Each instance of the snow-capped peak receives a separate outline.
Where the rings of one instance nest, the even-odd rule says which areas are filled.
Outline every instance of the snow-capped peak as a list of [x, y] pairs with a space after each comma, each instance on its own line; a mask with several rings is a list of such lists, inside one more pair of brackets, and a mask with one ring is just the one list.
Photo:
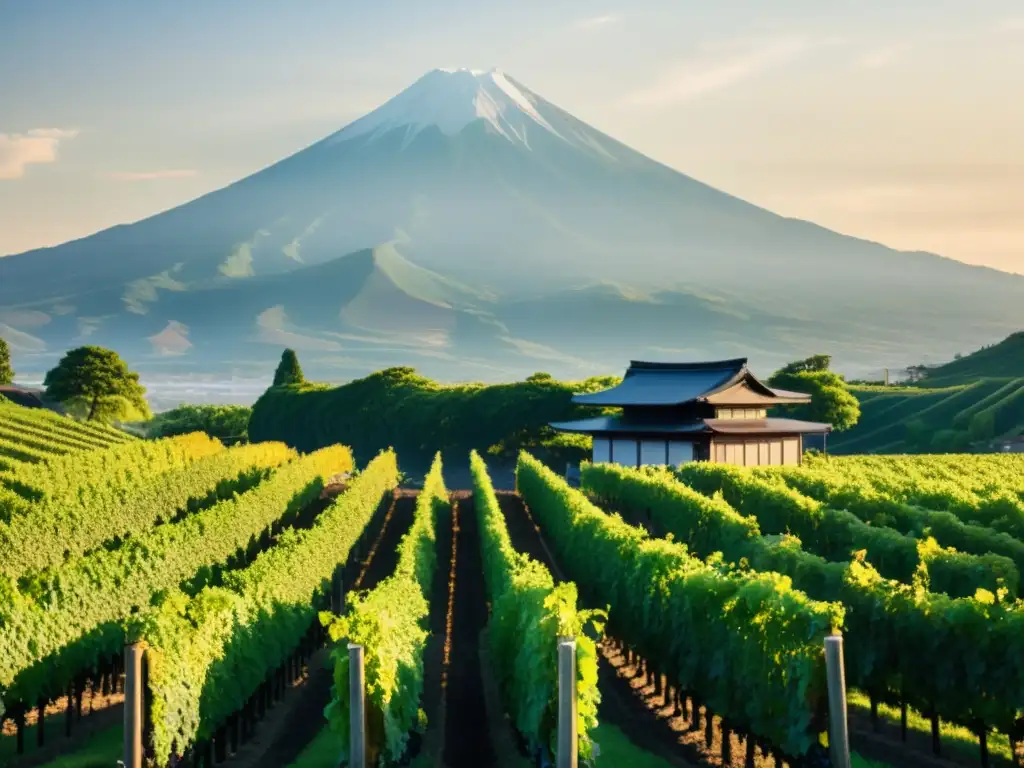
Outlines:
[[530, 131], [542, 130], [561, 136], [537, 109], [538, 99], [529, 90], [518, 85], [500, 70], [450, 69], [435, 69], [377, 109], [352, 123], [331, 138], [332, 143], [369, 135], [373, 138], [397, 128], [406, 128], [405, 146], [420, 132], [430, 126], [435, 126], [445, 135], [456, 135], [472, 122], [483, 119], [497, 132], [511, 142], [529, 146]]

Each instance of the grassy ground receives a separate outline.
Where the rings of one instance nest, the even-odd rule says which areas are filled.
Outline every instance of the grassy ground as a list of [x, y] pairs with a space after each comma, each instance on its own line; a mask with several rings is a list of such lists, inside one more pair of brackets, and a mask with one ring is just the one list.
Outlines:
[[[597, 728], [594, 738], [601, 748], [598, 763], [608, 766], [630, 766], [630, 768], [670, 768], [669, 764], [660, 758], [640, 750], [627, 739], [618, 729], [603, 723]], [[335, 736], [326, 727], [289, 768], [336, 768], [338, 761], [339, 747]], [[429, 762], [423, 757], [413, 761], [410, 768], [430, 768]], [[864, 763], [857, 768], [873, 768], [870, 764]], [[531, 765], [525, 758], [522, 762], [524, 767]]]
[[70, 754], [57, 758], [39, 768], [112, 768], [121, 757], [123, 746], [123, 726], [117, 725], [92, 734], [87, 739], [81, 748]]
[[[119, 758], [123, 744], [122, 727], [116, 726], [93, 734], [82, 747], [74, 753], [45, 764], [42, 768], [110, 768]], [[633, 768], [670, 768], [669, 764], [660, 758], [640, 750], [613, 726], [601, 724], [595, 734], [595, 740], [600, 746], [599, 764], [610, 766], [629, 766]], [[339, 751], [337, 737], [325, 727], [318, 736], [289, 768], [337, 768]], [[855, 754], [853, 758], [853, 768], [888, 768], [883, 764], [869, 761]], [[426, 758], [419, 758], [411, 763], [410, 768], [431, 768]], [[525, 768], [530, 764], [525, 759], [521, 762]]]
[[[979, 741], [976, 735], [968, 729], [950, 723], [940, 722], [940, 737], [943, 753], [968, 763], [979, 760], [980, 748]], [[1009, 740], [1005, 734], [990, 732], [988, 738], [988, 747], [990, 756], [1012, 763], [1013, 757]], [[870, 701], [866, 695], [856, 691], [848, 691], [847, 702], [851, 712], [857, 711], [861, 714], [868, 714], [870, 710]], [[908, 731], [915, 731], [930, 735], [931, 730], [930, 720], [912, 709], [908, 709]], [[879, 704], [879, 718], [898, 724], [900, 717], [900, 708]]]
[[856, 753], [851, 753], [851, 762], [852, 768], [890, 768], [887, 764], [872, 761], [862, 757]]

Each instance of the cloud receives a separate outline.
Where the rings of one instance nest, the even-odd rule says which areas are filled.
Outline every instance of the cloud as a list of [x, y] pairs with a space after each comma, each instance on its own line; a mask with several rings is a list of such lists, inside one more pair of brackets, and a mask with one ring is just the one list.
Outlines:
[[907, 39], [882, 47], [867, 50], [856, 59], [856, 65], [866, 69], [875, 69], [887, 67], [894, 62], [897, 58], [925, 47], [946, 46], [957, 43], [974, 42], [991, 39], [995, 35], [1010, 35], [1024, 32], [1024, 17], [1010, 17], [980, 26], [972, 26], [956, 29], [933, 30], [917, 33]]
[[704, 46], [702, 54], [688, 61], [679, 63], [663, 75], [652, 85], [631, 94], [626, 103], [637, 106], [662, 106], [690, 101], [705, 94], [724, 89], [751, 78], [773, 67], [798, 59], [814, 48], [833, 41], [814, 42], [806, 38], [783, 38], [754, 44], [746, 43], [740, 45], [712, 44]]
[[891, 46], [891, 47], [872, 50], [865, 53], [858, 59], [857, 63], [861, 68], [868, 69], [878, 69], [886, 67], [893, 62], [896, 57], [901, 50], [901, 46]]
[[61, 141], [74, 138], [79, 131], [53, 128], [36, 128], [23, 134], [11, 133], [0, 133], [0, 180], [18, 179], [24, 176], [26, 167], [31, 164], [48, 164], [56, 161], [58, 147]]
[[605, 27], [621, 21], [621, 16], [617, 14], [605, 14], [591, 17], [577, 21], [573, 26], [577, 29], [587, 31]]
[[105, 174], [105, 178], [116, 181], [123, 181], [127, 182], [190, 178], [198, 175], [198, 171], [191, 169], [169, 169], [162, 170], [135, 172], [110, 172]]

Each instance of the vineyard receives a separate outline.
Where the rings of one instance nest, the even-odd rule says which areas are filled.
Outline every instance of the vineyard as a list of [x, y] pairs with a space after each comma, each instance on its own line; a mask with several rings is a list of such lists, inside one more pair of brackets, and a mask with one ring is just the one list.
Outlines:
[[[515, 491], [497, 490], [480, 455], [438, 455], [418, 488], [402, 479], [399, 455], [388, 448], [357, 468], [350, 448], [333, 445], [305, 455], [276, 442], [225, 447], [202, 433], [149, 441], [14, 407], [0, 405], [0, 764], [35, 767], [106, 744], [102, 757], [75, 765], [112, 765], [131, 751], [136, 726], [144, 765], [344, 765], [360, 743], [368, 766], [549, 766], [564, 757], [565, 647], [572, 648], [572, 710], [579, 764], [663, 766], [824, 766], [836, 720], [825, 638], [842, 636], [853, 765], [979, 765], [1019, 765], [1024, 709], [1024, 584], [1024, 458], [1012, 456], [809, 457], [801, 467], [746, 469], [706, 463], [640, 470], [584, 463], [577, 489], [527, 453], [519, 454]], [[470, 488], [447, 488], [445, 464], [467, 465]], [[365, 733], [352, 731], [354, 688], [365, 711]], [[303, 762], [306, 748], [328, 743], [327, 762]]]

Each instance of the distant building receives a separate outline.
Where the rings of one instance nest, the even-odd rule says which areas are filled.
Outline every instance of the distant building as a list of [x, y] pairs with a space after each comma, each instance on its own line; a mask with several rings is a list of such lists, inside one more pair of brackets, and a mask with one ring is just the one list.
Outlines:
[[993, 448], [996, 452], [1009, 453], [1024, 453], [1024, 436], [1019, 436], [997, 441], [993, 444]]
[[603, 416], [550, 424], [558, 431], [588, 434], [593, 437], [592, 461], [616, 463], [631, 466], [677, 464], [697, 460], [748, 466], [801, 464], [804, 435], [830, 433], [832, 425], [767, 416], [767, 409], [774, 406], [808, 404], [810, 395], [770, 388], [748, 371], [746, 358], [722, 361], [695, 363], [657, 363], [632, 361], [621, 384], [602, 392], [574, 395], [573, 403], [622, 409], [621, 415]]

